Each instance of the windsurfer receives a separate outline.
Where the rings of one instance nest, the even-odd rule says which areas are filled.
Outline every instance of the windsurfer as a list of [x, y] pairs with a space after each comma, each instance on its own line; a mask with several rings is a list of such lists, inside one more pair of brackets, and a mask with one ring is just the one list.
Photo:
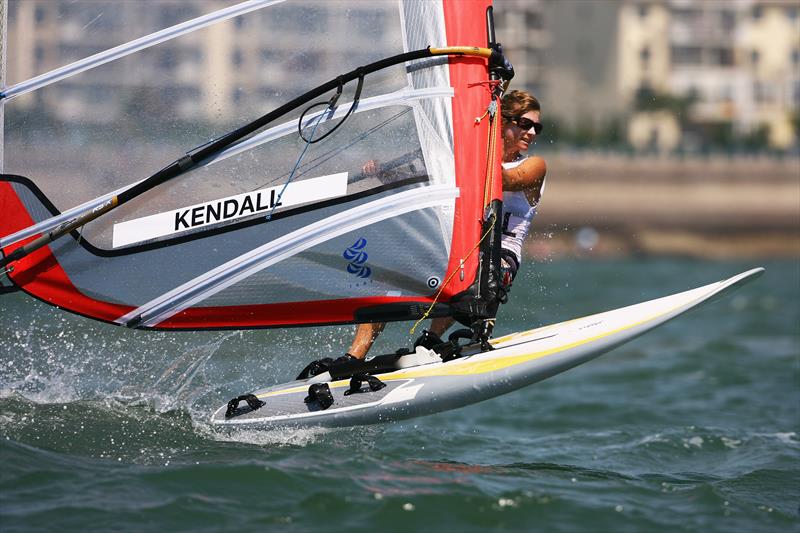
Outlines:
[[[524, 91], [515, 90], [508, 93], [503, 97], [501, 109], [503, 149], [503, 231], [501, 243], [501, 281], [504, 291], [508, 292], [521, 263], [523, 243], [537, 208], [545, 184], [546, 163], [540, 156], [527, 156], [526, 153], [542, 130], [540, 103], [534, 96]], [[364, 359], [375, 341], [385, 327], [385, 323], [365, 323], [357, 326], [355, 337], [347, 353], [334, 361], [329, 358], [317, 361], [309, 365], [311, 375], [325, 371], [328, 365]], [[433, 319], [425, 335], [433, 339], [433, 345], [455, 321], [451, 316]], [[375, 173], [378, 167], [377, 162], [369, 161], [364, 168], [365, 173]]]

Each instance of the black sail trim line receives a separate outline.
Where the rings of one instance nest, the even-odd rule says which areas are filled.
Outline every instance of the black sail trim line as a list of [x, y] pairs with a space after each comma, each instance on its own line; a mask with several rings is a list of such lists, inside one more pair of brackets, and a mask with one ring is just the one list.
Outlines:
[[[257, 215], [245, 221], [227, 224], [222, 226], [214, 226], [210, 229], [195, 231], [188, 234], [138, 245], [117, 249], [102, 248], [94, 245], [76, 231], [70, 233], [72, 238], [82, 247], [91, 254], [101, 257], [117, 257], [176, 245], [249, 227], [270, 222], [265, 215]], [[271, 221], [278, 220], [320, 209], [334, 206], [401, 188], [424, 183], [428, 181], [428, 176], [417, 176], [357, 193], [280, 212], [273, 215]], [[43, 192], [28, 178], [22, 176], [5, 174], [1, 176], [3, 181], [20, 183], [28, 188], [51, 214], [56, 215], [62, 214]]]

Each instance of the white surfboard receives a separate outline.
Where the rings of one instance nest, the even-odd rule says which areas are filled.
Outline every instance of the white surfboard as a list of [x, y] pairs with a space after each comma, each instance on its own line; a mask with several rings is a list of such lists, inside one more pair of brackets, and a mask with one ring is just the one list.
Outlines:
[[492, 350], [443, 362], [432, 353], [420, 348], [417, 353], [405, 356], [398, 361], [403, 369], [375, 375], [386, 386], [374, 391], [365, 383], [351, 392], [351, 379], [344, 379], [326, 382], [333, 403], [328, 408], [316, 401], [306, 401], [311, 385], [325, 381], [324, 377], [318, 376], [258, 390], [251, 394], [259, 401], [250, 406], [243, 401], [220, 407], [211, 418], [212, 425], [222, 428], [269, 428], [279, 426], [324, 426], [331, 427], [372, 424], [415, 417], [465, 406], [512, 391], [560, 373], [594, 358], [688, 311], [754, 279], [764, 272], [764, 268], [755, 268], [726, 280], [684, 292], [622, 308], [506, 336], [492, 340]]

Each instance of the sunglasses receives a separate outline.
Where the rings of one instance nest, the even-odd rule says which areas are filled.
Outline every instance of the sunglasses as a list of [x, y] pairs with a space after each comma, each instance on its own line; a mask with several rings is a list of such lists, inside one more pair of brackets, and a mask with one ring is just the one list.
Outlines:
[[542, 123], [534, 121], [525, 117], [518, 116], [514, 117], [505, 117], [509, 120], [517, 125], [521, 130], [528, 131], [534, 128], [535, 134], [539, 135], [543, 131], [544, 127]]

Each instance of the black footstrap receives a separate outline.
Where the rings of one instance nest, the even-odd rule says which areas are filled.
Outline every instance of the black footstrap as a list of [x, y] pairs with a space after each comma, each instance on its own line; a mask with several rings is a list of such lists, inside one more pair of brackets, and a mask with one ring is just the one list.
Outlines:
[[232, 399], [228, 402], [226, 411], [225, 418], [230, 418], [235, 415], [239, 404], [241, 401], [245, 401], [253, 412], [266, 404], [253, 394], [245, 394]]
[[345, 355], [340, 357], [335, 360], [329, 357], [313, 361], [306, 366], [301, 372], [296, 379], [299, 380], [307, 379], [313, 376], [321, 374], [327, 371], [331, 371], [332, 373], [338, 368], [346, 367], [353, 363], [359, 363], [360, 361], [352, 355], [347, 352]]
[[324, 411], [334, 403], [334, 400], [328, 384], [324, 383], [319, 383], [317, 384], [313, 384], [309, 387], [308, 396], [303, 400], [307, 404], [317, 402]]
[[311, 377], [322, 373], [328, 370], [334, 360], [328, 357], [329, 358], [324, 358], [313, 361], [306, 366], [295, 379], [300, 380], [307, 379]]
[[386, 384], [376, 377], [368, 374], [361, 374], [353, 376], [351, 379], [349, 390], [345, 391], [344, 395], [349, 395], [362, 392], [361, 389], [362, 383], [367, 382], [371, 391], [375, 392], [384, 388]]

